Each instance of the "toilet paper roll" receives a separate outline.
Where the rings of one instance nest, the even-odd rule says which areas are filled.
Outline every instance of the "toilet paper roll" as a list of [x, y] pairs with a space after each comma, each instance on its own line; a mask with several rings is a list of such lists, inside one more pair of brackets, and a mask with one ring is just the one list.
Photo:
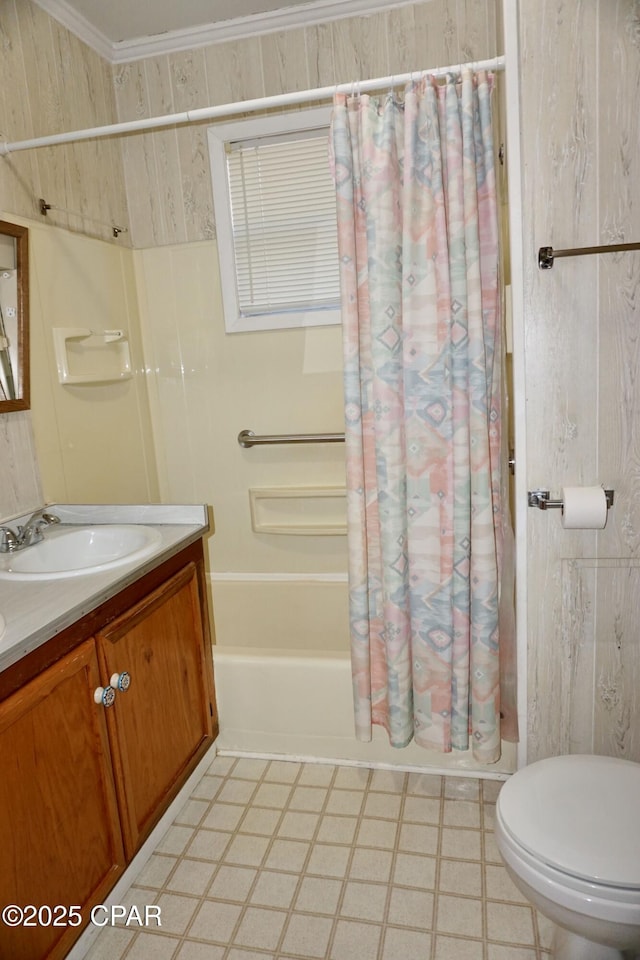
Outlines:
[[562, 522], [563, 527], [569, 529], [603, 529], [606, 525], [608, 509], [606, 497], [604, 489], [598, 485], [591, 487], [563, 487], [563, 499]]

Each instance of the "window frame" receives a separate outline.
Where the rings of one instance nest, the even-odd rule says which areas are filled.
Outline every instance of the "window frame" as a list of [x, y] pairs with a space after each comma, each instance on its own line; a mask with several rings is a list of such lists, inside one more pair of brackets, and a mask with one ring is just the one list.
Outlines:
[[210, 126], [207, 131], [208, 138], [215, 221], [225, 328], [227, 333], [245, 332], [333, 325], [341, 324], [341, 307], [279, 311], [250, 315], [242, 315], [239, 307], [236, 283], [236, 272], [230, 192], [228, 177], [226, 143], [238, 141], [265, 138], [289, 133], [296, 134], [303, 131], [326, 130], [328, 135], [332, 108], [327, 106], [257, 117]]

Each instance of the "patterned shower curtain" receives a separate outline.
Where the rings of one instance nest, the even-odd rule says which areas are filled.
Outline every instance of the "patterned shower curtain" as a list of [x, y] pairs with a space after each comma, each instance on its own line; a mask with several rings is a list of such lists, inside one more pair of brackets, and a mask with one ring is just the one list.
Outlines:
[[330, 157], [336, 182], [344, 341], [350, 617], [356, 736], [370, 741], [373, 723], [385, 727], [392, 746], [405, 747], [413, 737], [423, 747], [443, 751], [472, 749], [476, 760], [493, 763], [500, 757], [500, 644], [513, 641], [499, 636], [500, 579], [507, 514], [503, 488], [501, 320], [498, 261], [498, 223], [491, 117], [492, 75], [467, 70], [442, 82], [428, 76], [407, 86], [403, 98], [335, 95]]

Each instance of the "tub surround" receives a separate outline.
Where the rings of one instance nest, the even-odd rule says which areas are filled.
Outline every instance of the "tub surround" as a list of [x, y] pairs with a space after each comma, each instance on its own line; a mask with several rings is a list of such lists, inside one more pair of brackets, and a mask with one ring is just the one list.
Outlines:
[[[0, 637], [0, 672], [12, 665], [153, 569], [202, 537], [210, 528], [206, 507], [201, 505], [71, 505], [48, 504], [45, 509], [59, 517], [61, 523], [78, 525], [128, 523], [150, 525], [160, 534], [161, 540], [155, 552], [142, 560], [133, 561], [110, 570], [48, 581], [0, 581], [0, 612], [5, 622], [4, 631]], [[2, 521], [12, 526], [26, 522], [28, 515]]]

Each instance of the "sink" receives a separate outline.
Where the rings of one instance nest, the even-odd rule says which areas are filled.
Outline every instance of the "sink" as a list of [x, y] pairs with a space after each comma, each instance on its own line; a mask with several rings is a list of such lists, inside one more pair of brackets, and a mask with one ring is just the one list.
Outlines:
[[25, 580], [43, 580], [58, 579], [105, 571], [149, 556], [160, 546], [162, 539], [158, 531], [150, 527], [134, 524], [105, 524], [92, 526], [70, 527], [57, 527], [46, 532], [44, 540], [13, 554], [3, 555], [0, 559], [0, 579]]
[[0, 639], [1, 639], [4, 633], [6, 625], [6, 623], [3, 616], [0, 613]]

